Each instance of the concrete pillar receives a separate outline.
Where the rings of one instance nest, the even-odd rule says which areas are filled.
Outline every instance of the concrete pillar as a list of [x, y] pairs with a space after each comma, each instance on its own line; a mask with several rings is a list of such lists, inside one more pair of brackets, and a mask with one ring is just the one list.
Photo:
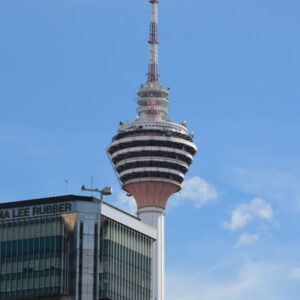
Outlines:
[[164, 224], [164, 218], [165, 214], [163, 209], [156, 207], [143, 207], [138, 210], [138, 215], [141, 220], [146, 224], [156, 229], [158, 235], [157, 240], [153, 243], [152, 248], [153, 261], [152, 262], [152, 274], [153, 296], [153, 300], [165, 300], [165, 244], [164, 231], [165, 233]]

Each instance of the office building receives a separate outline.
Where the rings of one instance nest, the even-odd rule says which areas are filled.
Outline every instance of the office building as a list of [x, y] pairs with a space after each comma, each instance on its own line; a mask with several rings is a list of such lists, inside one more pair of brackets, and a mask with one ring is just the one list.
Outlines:
[[69, 195], [64, 196], [6, 203], [0, 203], [0, 299], [89, 300], [143, 300], [152, 299], [152, 245], [158, 236], [156, 230], [141, 222], [141, 220], [95, 198], [80, 196]]

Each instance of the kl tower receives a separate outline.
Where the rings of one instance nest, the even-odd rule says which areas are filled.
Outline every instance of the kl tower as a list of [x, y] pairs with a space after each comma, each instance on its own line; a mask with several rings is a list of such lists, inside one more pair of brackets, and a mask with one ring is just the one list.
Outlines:
[[107, 152], [123, 189], [134, 197], [137, 205], [139, 218], [145, 223], [157, 229], [158, 237], [153, 244], [153, 272], [152, 276], [153, 286], [153, 300], [165, 300], [165, 256], [164, 233], [164, 220], [166, 205], [170, 196], [181, 190], [181, 185], [197, 150], [197, 148], [193, 142], [193, 133], [189, 134], [185, 123], [176, 123], [167, 119], [169, 99], [169, 91], [158, 80], [159, 76], [158, 69], [158, 6], [159, 0], [150, 0], [151, 8], [150, 36], [149, 41], [149, 63], [146, 83], [141, 85], [138, 92], [137, 109], [138, 117], [132, 122], [126, 124], [120, 123], [117, 134], [107, 148]]

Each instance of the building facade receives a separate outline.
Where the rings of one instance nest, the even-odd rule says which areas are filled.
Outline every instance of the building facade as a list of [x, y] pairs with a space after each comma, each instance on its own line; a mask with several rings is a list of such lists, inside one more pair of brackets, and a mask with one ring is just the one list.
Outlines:
[[98, 299], [125, 300], [133, 300], [152, 299], [152, 245], [158, 236], [156, 230], [143, 223], [139, 219], [103, 202], [95, 198], [69, 195], [65, 196], [7, 203], [0, 203], [0, 299], [39, 299], [94, 300]]

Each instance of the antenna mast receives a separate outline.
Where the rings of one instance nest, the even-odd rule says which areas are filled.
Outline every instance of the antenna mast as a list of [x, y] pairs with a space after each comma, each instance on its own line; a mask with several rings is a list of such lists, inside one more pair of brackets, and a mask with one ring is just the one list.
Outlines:
[[159, 78], [158, 69], [158, 43], [159, 45], [158, 38], [158, 6], [159, 0], [148, 0], [151, 4], [151, 13], [150, 30], [150, 34], [148, 44], [149, 42], [149, 60], [147, 78], [148, 76], [148, 82], [158, 82], [158, 76]]

